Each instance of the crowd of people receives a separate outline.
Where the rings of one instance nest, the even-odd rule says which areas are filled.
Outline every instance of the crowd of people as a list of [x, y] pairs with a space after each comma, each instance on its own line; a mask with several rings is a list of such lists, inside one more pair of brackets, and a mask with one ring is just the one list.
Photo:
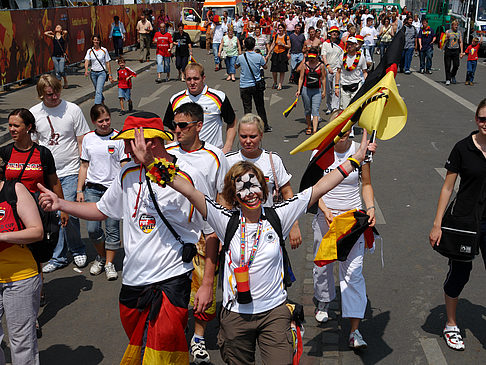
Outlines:
[[[374, 192], [371, 183], [371, 161], [365, 154], [376, 151], [376, 144], [368, 142], [365, 130], [360, 144], [352, 139], [352, 130], [344, 134], [334, 149], [334, 162], [315, 185], [295, 195], [291, 185], [291, 176], [279, 155], [262, 147], [263, 134], [272, 131], [264, 104], [265, 74], [269, 61], [274, 90], [282, 90], [289, 70], [289, 82], [297, 85], [296, 97], [302, 96], [307, 124], [306, 135], [317, 133], [322, 100], [326, 102], [326, 113], [332, 121], [347, 107], [379, 57], [383, 56], [398, 31], [406, 34], [400, 70], [408, 75], [415, 52], [420, 55], [420, 73], [431, 73], [435, 35], [426, 20], [392, 7], [379, 13], [362, 8], [352, 11], [346, 6], [333, 9], [310, 3], [303, 7], [293, 4], [256, 2], [245, 7], [245, 13], [234, 18], [209, 14], [207, 42], [217, 72], [225, 62], [228, 81], [234, 82], [239, 68], [239, 84], [244, 114], [239, 120], [226, 93], [207, 86], [204, 67], [192, 59], [192, 43], [181, 22], [173, 34], [168, 33], [170, 19], [163, 13], [156, 19], [145, 12], [136, 26], [140, 48], [140, 62], [149, 61], [151, 43], [157, 47], [157, 83], [169, 81], [172, 56], [185, 88], [170, 97], [164, 117], [146, 111], [128, 115], [120, 132], [111, 127], [111, 110], [104, 104], [103, 87], [106, 80], [117, 82], [121, 111], [133, 109], [131, 96], [132, 78], [136, 76], [122, 57], [126, 30], [116, 15], [110, 31], [118, 67], [116, 79], [112, 76], [109, 51], [101, 45], [101, 37], [95, 34], [85, 59], [85, 73], [94, 82], [95, 98], [90, 114], [92, 132], [79, 106], [60, 98], [63, 87], [66, 32], [59, 26], [45, 34], [54, 40], [55, 75], [42, 75], [36, 87], [40, 102], [29, 110], [22, 107], [11, 112], [8, 120], [12, 143], [0, 149], [0, 201], [6, 223], [0, 227], [0, 314], [7, 318], [12, 364], [38, 364], [39, 308], [46, 300], [42, 287], [42, 276], [67, 266], [71, 259], [79, 269], [88, 266], [87, 250], [81, 238], [79, 218], [87, 220], [88, 237], [97, 254], [89, 269], [91, 275], [105, 274], [108, 281], [119, 278], [113, 261], [123, 242], [124, 256], [120, 297], [120, 318], [129, 342], [121, 364], [143, 363], [178, 364], [189, 363], [189, 353], [196, 364], [210, 363], [204, 334], [208, 323], [219, 315], [218, 343], [223, 361], [229, 364], [253, 364], [257, 345], [264, 363], [291, 364], [295, 356], [297, 310], [286, 301], [291, 269], [284, 240], [295, 250], [303, 243], [298, 219], [315, 204], [319, 207], [312, 223], [315, 253], [336, 217], [355, 208], [364, 211], [368, 227], [375, 226]], [[446, 164], [447, 174], [430, 237], [432, 247], [440, 241], [442, 219], [457, 176], [462, 177], [457, 200], [465, 207], [478, 196], [485, 178], [486, 100], [480, 102], [475, 117], [478, 130], [457, 144]], [[367, 304], [363, 264], [367, 243], [361, 234], [344, 261], [339, 261], [339, 283], [342, 301], [342, 317], [350, 319], [349, 347], [359, 351], [368, 346], [358, 328]], [[457, 299], [468, 280], [473, 264], [452, 260], [444, 287], [447, 315], [444, 337], [448, 347], [463, 351], [464, 345], [456, 319]], [[468, 55], [467, 85], [473, 85], [479, 39], [465, 49], [454, 21], [445, 38], [446, 85], [454, 84], [459, 58]], [[59, 240], [49, 262], [36, 262], [27, 245], [42, 239], [42, 224], [36, 204], [46, 211], [60, 211]], [[329, 305], [336, 297], [333, 264], [313, 267], [315, 318], [319, 324], [329, 320]], [[191, 305], [196, 323], [188, 348], [185, 335]], [[219, 275], [224, 293], [220, 313], [216, 308], [216, 289]], [[486, 225], [481, 211], [481, 249], [484, 255]], [[235, 138], [242, 148], [233, 151]], [[120, 238], [120, 219], [124, 227]], [[0, 363], [5, 358], [0, 348]]]

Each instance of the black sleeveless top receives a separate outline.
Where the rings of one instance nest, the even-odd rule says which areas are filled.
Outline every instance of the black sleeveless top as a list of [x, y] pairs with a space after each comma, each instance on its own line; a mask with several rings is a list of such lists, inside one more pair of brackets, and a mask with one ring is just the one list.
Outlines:
[[52, 57], [64, 57], [65, 51], [65, 41], [63, 37], [58, 38], [54, 37], [53, 41], [53, 45], [54, 45]]

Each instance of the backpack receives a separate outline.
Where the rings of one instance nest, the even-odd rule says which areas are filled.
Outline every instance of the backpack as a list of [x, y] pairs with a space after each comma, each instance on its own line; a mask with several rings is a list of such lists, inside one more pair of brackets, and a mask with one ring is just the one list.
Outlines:
[[[33, 197], [36, 202], [39, 211], [44, 231], [44, 238], [40, 241], [28, 244], [29, 249], [30, 249], [35, 260], [38, 264], [46, 262], [51, 258], [58, 241], [60, 228], [60, 221], [57, 212], [46, 212], [38, 204], [39, 193], [34, 193]], [[17, 195], [15, 189], [15, 184], [19, 181], [13, 180], [8, 180], [4, 182], [4, 187], [7, 199], [7, 203], [12, 207], [13, 212], [18, 228], [22, 229], [24, 226], [17, 212]]]
[[[282, 231], [281, 221], [273, 207], [264, 207], [264, 218], [267, 219], [279, 237], [283, 257], [284, 275], [283, 282], [286, 288], [291, 286], [294, 281], [296, 280], [291, 267], [291, 263], [285, 247], [285, 242]], [[225, 254], [229, 250], [230, 243], [236, 232], [240, 224], [240, 220], [239, 211], [234, 211], [228, 223], [225, 233], [224, 243], [220, 254], [219, 263], [221, 284], [223, 283]]]
[[322, 62], [320, 62], [315, 66], [317, 67], [312, 68], [306, 63], [305, 65], [308, 69], [309, 71], [306, 76], [306, 87], [308, 88], [315, 89], [320, 87], [319, 82], [320, 84], [320, 76], [318, 72], [316, 71], [320, 66]]

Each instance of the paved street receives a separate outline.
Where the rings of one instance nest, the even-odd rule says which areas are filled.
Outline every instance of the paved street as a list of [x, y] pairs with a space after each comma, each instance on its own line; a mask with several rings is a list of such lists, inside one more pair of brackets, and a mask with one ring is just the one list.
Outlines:
[[[313, 315], [312, 293], [312, 215], [299, 220], [304, 242], [300, 248], [290, 253], [297, 281], [289, 290], [289, 299], [304, 305], [306, 315], [303, 364], [435, 364], [482, 364], [486, 356], [486, 314], [484, 294], [486, 274], [480, 259], [475, 260], [471, 278], [459, 301], [458, 320], [466, 345], [466, 352], [454, 352], [447, 347], [441, 336], [445, 318], [442, 286], [447, 270], [447, 260], [429, 248], [428, 238], [445, 172], [444, 163], [454, 144], [475, 129], [474, 114], [477, 105], [485, 96], [486, 68], [480, 59], [474, 87], [464, 86], [466, 61], [462, 59], [457, 85], [445, 86], [441, 50], [435, 50], [434, 67], [439, 70], [427, 76], [416, 73], [397, 75], [398, 90], [408, 106], [408, 121], [403, 131], [392, 140], [380, 142], [372, 168], [372, 177], [377, 209], [377, 228], [383, 238], [383, 247], [378, 243], [374, 254], [365, 255], [364, 274], [367, 286], [368, 308], [360, 330], [369, 347], [360, 355], [346, 348], [349, 324], [340, 318], [340, 303], [331, 303], [331, 321], [318, 327]], [[118, 297], [121, 281], [108, 282], [104, 275], [94, 277], [89, 275], [89, 266], [78, 273], [72, 263], [66, 268], [44, 276], [48, 304], [42, 308], [39, 319], [43, 329], [43, 336], [39, 341], [41, 364], [118, 364], [128, 342], [118, 318]], [[263, 145], [266, 149], [278, 152], [292, 176], [291, 184], [296, 191], [310, 156], [307, 152], [290, 157], [289, 151], [306, 139], [304, 114], [301, 102], [286, 120], [281, 114], [295, 99], [296, 86], [285, 84], [282, 91], [269, 89], [265, 92], [267, 113], [274, 132], [265, 134]], [[132, 94], [135, 109], [151, 111], [163, 116], [170, 96], [185, 87], [185, 83], [173, 80], [159, 85], [154, 82], [156, 75], [155, 66], [138, 63], [136, 54], [128, 53], [127, 65], [135, 70], [143, 68], [134, 82]], [[208, 86], [226, 91], [239, 118], [244, 115], [237, 82], [225, 81], [224, 71], [215, 72], [212, 56], [200, 49], [195, 49], [195, 58], [205, 66]], [[0, 94], [0, 122], [5, 122], [9, 111], [15, 107], [30, 107], [38, 102], [35, 86]], [[91, 84], [80, 72], [70, 78], [71, 89], [63, 90], [62, 97], [70, 101], [78, 101], [87, 118], [93, 102], [84, 95], [94, 90]], [[121, 129], [124, 117], [119, 115], [117, 87], [105, 91], [106, 105], [112, 108], [112, 125]], [[217, 322], [213, 321], [208, 328], [207, 343], [214, 364], [222, 364], [216, 344]], [[116, 259], [117, 271], [122, 272], [122, 252]], [[95, 250], [88, 244], [90, 262], [95, 258]], [[418, 70], [418, 58], [414, 57], [412, 66]], [[328, 120], [323, 112], [321, 126]], [[177, 71], [172, 63], [172, 80]], [[4, 123], [0, 128], [0, 134], [7, 129]], [[83, 224], [83, 238], [88, 237]], [[267, 77], [267, 86], [271, 86], [271, 79]]]

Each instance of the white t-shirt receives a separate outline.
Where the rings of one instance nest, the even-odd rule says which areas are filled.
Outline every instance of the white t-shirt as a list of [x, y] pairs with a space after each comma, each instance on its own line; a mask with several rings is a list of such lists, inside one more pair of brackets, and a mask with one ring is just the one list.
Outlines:
[[[182, 244], [177, 241], [159, 216], [151, 199], [145, 176], [145, 172], [143, 168], [140, 185], [140, 165], [130, 162], [121, 169], [121, 171], [97, 204], [98, 209], [104, 214], [115, 219], [123, 219], [123, 237], [125, 257], [123, 264], [123, 284], [131, 286], [143, 286], [164, 280], [187, 273], [193, 269], [192, 263], [186, 263], [182, 261]], [[204, 222], [201, 216], [184, 196], [168, 186], [163, 188], [154, 183], [150, 182], [160, 209], [174, 229], [181, 237], [184, 242], [195, 244], [199, 239]], [[176, 163], [183, 172], [191, 167], [185, 160], [181, 159]], [[187, 179], [196, 185], [201, 183], [198, 176], [190, 176], [186, 173]], [[137, 207], [135, 205], [140, 190], [140, 194]]]
[[[240, 252], [240, 227], [236, 231], [225, 256], [223, 291], [223, 306], [231, 311], [244, 314], [256, 314], [271, 310], [286, 301], [287, 294], [283, 284], [283, 259], [279, 239], [271, 224], [267, 220], [263, 220], [262, 232], [254, 260], [249, 269], [249, 282], [252, 302], [248, 304], [239, 304], [236, 300], [236, 281], [234, 277], [234, 269], [240, 266], [241, 257]], [[281, 222], [283, 237], [287, 236], [294, 223], [301, 215], [305, 213], [312, 193], [312, 188], [308, 188], [290, 199], [274, 206]], [[207, 210], [207, 220], [214, 229], [219, 239], [223, 242], [229, 220], [233, 213], [207, 198], [206, 202]], [[247, 262], [250, 255], [257, 232], [258, 223], [247, 224], [245, 234], [248, 239], [245, 246], [245, 262]]]
[[[349, 85], [363, 81], [362, 80], [362, 71], [367, 69], [366, 59], [365, 55], [361, 52], [360, 59], [356, 68], [351, 71], [346, 70], [342, 61], [341, 62], [341, 77], [340, 81], [341, 85]], [[351, 67], [358, 53], [353, 56], [348, 56], [346, 62], [349, 68]]]
[[[263, 204], [264, 207], [271, 207], [273, 204], [273, 193], [275, 189], [275, 181], [270, 162], [270, 152], [263, 149], [259, 157], [252, 159], [246, 158], [241, 152], [241, 150], [227, 153], [226, 156], [230, 167], [240, 161], [247, 161], [251, 162], [261, 169], [267, 182], [268, 192], [268, 198]], [[274, 152], [272, 152], [272, 159], [274, 164], [277, 181], [280, 188], [291, 180], [292, 175], [288, 173], [280, 157]]]
[[322, 55], [326, 57], [327, 62], [333, 71], [335, 72], [338, 67], [342, 64], [342, 59], [344, 51], [339, 45], [328, 40], [328, 41], [323, 42], [322, 47]]
[[81, 160], [89, 162], [89, 166], [87, 172], [86, 182], [98, 184], [109, 187], [120, 171], [121, 167], [120, 162], [124, 160], [128, 160], [131, 158], [124, 151], [124, 140], [110, 140], [111, 137], [119, 133], [114, 129], [110, 134], [103, 136], [94, 131], [87, 133], [83, 139], [82, 146]]
[[224, 35], [224, 30], [222, 26], [220, 25], [216, 25], [214, 30], [213, 37], [213, 43], [221, 43], [222, 39]]
[[[362, 209], [362, 203], [360, 195], [360, 174], [358, 169], [355, 169], [338, 185], [327, 193], [321, 198], [327, 207], [331, 209], [347, 211], [353, 209]], [[323, 173], [324, 176], [331, 172], [343, 163], [357, 151], [359, 147], [359, 144], [353, 141], [349, 149], [344, 153], [340, 153], [334, 152], [334, 163], [329, 166]], [[317, 152], [316, 149], [312, 154], [311, 160]], [[319, 209], [317, 214], [323, 214]]]
[[373, 27], [369, 27], [365, 26], [366, 27], [363, 27], [360, 33], [360, 35], [364, 37], [364, 44], [367, 45], [375, 45], [375, 39], [378, 35], [378, 31]]
[[[63, 100], [57, 107], [49, 108], [42, 102], [34, 106], [30, 109], [36, 120], [36, 133], [34, 138], [39, 144], [48, 148], [51, 152], [54, 158], [58, 177], [63, 177], [71, 175], [77, 175], [80, 167], [77, 137], [82, 136], [90, 131], [89, 127], [81, 109], [73, 103]], [[52, 125], [51, 126], [47, 118], [48, 116]]]
[[108, 71], [106, 64], [111, 60], [108, 52], [106, 48], [102, 47], [98, 51], [93, 48], [88, 49], [87, 54], [86, 52], [85, 60], [89, 60], [91, 63], [91, 71], [99, 72], [102, 71]]

